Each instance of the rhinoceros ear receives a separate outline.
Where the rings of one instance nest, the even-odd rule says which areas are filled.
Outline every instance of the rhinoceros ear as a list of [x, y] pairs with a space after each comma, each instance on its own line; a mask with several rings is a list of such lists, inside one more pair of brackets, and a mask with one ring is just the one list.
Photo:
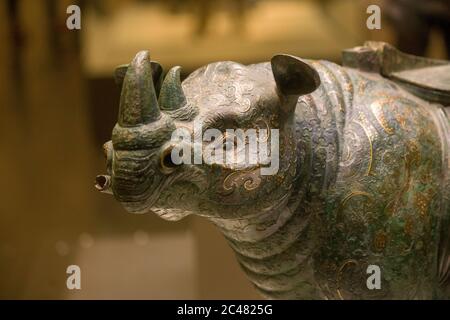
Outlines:
[[275, 55], [271, 60], [272, 71], [274, 76], [277, 87], [280, 93], [285, 96], [299, 96], [311, 93], [319, 87], [321, 82], [320, 77], [316, 70], [312, 67], [298, 58], [290, 55]]

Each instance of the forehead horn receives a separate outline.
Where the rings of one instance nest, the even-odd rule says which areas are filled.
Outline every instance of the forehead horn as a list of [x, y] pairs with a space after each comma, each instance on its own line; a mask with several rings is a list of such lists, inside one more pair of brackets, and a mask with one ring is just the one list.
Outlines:
[[156, 120], [160, 117], [160, 112], [154, 85], [149, 51], [140, 51], [135, 57], [127, 69], [123, 83], [120, 102], [118, 122], [121, 127], [133, 127], [149, 123]]

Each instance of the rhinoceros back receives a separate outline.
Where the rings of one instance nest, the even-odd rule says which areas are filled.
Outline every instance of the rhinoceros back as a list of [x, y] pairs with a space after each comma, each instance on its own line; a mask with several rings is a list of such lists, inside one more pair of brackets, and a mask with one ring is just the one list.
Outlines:
[[[318, 208], [314, 214], [316, 220], [310, 225], [321, 225], [315, 229], [320, 247], [314, 257], [314, 278], [326, 298], [424, 298], [441, 297], [445, 295], [432, 288], [440, 287], [443, 291], [449, 282], [449, 162], [449, 120], [442, 106], [424, 100], [410, 93], [394, 82], [376, 73], [341, 67], [329, 62], [320, 61], [311, 63], [321, 75], [322, 86], [313, 94], [300, 98], [296, 113], [298, 135], [299, 159], [303, 165], [300, 169], [304, 174], [298, 183], [306, 186], [303, 192], [315, 200], [308, 200], [308, 206]], [[379, 265], [384, 273], [382, 290], [369, 291], [365, 284], [366, 268], [371, 265]]]

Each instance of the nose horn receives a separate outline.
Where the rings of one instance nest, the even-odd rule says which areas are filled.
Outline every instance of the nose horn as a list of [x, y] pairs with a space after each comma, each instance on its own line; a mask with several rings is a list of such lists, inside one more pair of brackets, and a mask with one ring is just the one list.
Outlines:
[[167, 110], [175, 110], [185, 106], [186, 102], [186, 98], [181, 85], [180, 72], [181, 74], [181, 67], [177, 66], [169, 70], [163, 82], [160, 92], [159, 103], [162, 109]]
[[142, 51], [137, 54], [128, 68], [123, 83], [120, 102], [118, 122], [121, 127], [133, 127], [152, 122], [160, 117], [160, 112], [154, 86], [150, 59], [150, 55], [148, 51]]

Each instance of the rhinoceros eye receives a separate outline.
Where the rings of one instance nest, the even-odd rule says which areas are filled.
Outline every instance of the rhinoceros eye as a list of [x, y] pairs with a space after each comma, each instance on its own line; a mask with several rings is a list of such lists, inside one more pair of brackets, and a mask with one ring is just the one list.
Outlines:
[[173, 168], [177, 166], [177, 165], [172, 162], [172, 158], [170, 154], [167, 154], [163, 159], [163, 166], [170, 168]]
[[160, 160], [160, 164], [163, 172], [167, 174], [173, 172], [176, 168], [177, 167], [181, 165], [182, 164], [175, 164], [172, 159], [172, 151], [173, 147], [169, 147], [162, 152]]

